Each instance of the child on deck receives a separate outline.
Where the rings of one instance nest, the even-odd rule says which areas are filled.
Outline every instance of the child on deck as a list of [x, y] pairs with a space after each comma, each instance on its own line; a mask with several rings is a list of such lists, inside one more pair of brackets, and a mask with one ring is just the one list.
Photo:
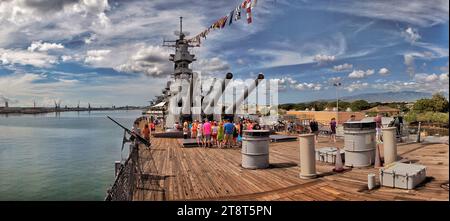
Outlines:
[[201, 146], [199, 147], [203, 146], [203, 130], [202, 132], [203, 126], [201, 122], [200, 121], [197, 125], [196, 134], [197, 132], [197, 142], [198, 146]]
[[217, 139], [217, 146], [220, 148], [222, 148], [223, 144], [224, 136], [224, 130], [223, 123], [222, 120], [219, 124], [218, 128]]
[[212, 146], [216, 145], [217, 144], [217, 140], [218, 128], [217, 124], [215, 121], [211, 124], [213, 125], [212, 128], [212, 134], [211, 132], [212, 140]]

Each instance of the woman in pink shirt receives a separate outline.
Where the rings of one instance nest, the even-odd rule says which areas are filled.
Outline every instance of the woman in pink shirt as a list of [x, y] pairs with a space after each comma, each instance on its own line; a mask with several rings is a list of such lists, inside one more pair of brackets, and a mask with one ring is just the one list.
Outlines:
[[203, 124], [203, 134], [205, 141], [204, 140], [205, 147], [211, 147], [211, 122], [210, 124], [209, 120], [205, 120], [207, 121]]

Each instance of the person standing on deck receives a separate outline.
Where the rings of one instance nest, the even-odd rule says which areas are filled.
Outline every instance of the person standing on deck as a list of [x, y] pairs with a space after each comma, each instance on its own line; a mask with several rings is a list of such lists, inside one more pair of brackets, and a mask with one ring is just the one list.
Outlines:
[[151, 124], [149, 126], [151, 131], [151, 135], [156, 131], [155, 122], [153, 121], [149, 123]]
[[187, 128], [188, 126], [188, 122], [186, 121], [184, 121], [183, 126], [183, 128]]
[[202, 132], [203, 126], [201, 122], [200, 121], [197, 125], [197, 142], [198, 146], [203, 146], [203, 136]]
[[192, 139], [196, 139], [197, 135], [197, 130], [198, 124], [196, 119], [192, 125], [191, 132], [191, 137]]
[[227, 119], [225, 125], [224, 123], [224, 127], [225, 137], [224, 146], [231, 147], [231, 143], [233, 138], [234, 125], [228, 120]]
[[247, 122], [246, 129], [248, 130], [252, 130], [253, 127], [251, 122], [250, 121], [249, 119]]
[[355, 115], [351, 115], [350, 119], [348, 120], [347, 121], [347, 122], [351, 122], [356, 121], [356, 119]]
[[337, 123], [335, 119], [336, 118], [332, 118], [330, 124], [331, 134], [330, 138], [333, 139], [333, 142], [336, 143], [336, 129]]
[[253, 127], [252, 125], [252, 130], [261, 130], [261, 127], [258, 122], [254, 122]]
[[375, 118], [374, 117], [374, 121], [376, 124], [376, 138], [378, 142], [382, 142], [382, 130], [381, 132], [382, 124], [382, 117], [380, 113], [379, 112]]
[[211, 137], [212, 135], [212, 146], [217, 145], [217, 141], [218, 129], [217, 122], [213, 121], [212, 126]]
[[224, 129], [223, 125], [224, 127], [223, 121], [220, 121], [218, 128], [217, 143], [218, 147], [221, 148], [223, 147], [224, 137]]
[[[188, 126], [188, 130], [191, 134], [192, 132], [192, 122], [189, 122]], [[192, 133], [191, 136], [192, 138]]]
[[189, 129], [187, 121], [185, 121], [185, 123], [183, 125], [183, 138], [186, 139], [188, 138], [188, 135]]
[[312, 119], [309, 124], [310, 126], [310, 130], [313, 135], [314, 133], [314, 138], [316, 143], [318, 143], [318, 131], [319, 133], [318, 123], [319, 122], [315, 121], [315, 119]]
[[150, 130], [148, 124], [145, 124], [144, 128], [142, 132], [142, 136], [147, 140], [150, 142]]
[[242, 147], [242, 139], [244, 127], [244, 126], [242, 119], [239, 123], [239, 129], [238, 142], [240, 147]]
[[239, 133], [239, 125], [236, 123], [234, 123], [233, 138], [233, 146], [237, 146], [237, 140]]
[[396, 127], [396, 135], [399, 136], [400, 136], [400, 130], [401, 132], [400, 124], [400, 120], [399, 116], [395, 116], [394, 119], [393, 126]]
[[205, 141], [204, 142], [204, 146], [207, 147], [211, 147], [211, 126], [212, 128], [211, 124], [207, 118], [206, 121], [203, 125], [203, 133]]

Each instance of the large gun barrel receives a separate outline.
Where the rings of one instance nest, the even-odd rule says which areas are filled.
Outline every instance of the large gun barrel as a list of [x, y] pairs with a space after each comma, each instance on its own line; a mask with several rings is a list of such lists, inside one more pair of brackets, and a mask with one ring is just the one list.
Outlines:
[[119, 123], [110, 117], [108, 115], [107, 118], [108, 118], [116, 124], [125, 130], [130, 136], [134, 136], [135, 137], [142, 143], [148, 147], [152, 144], [149, 141], [142, 137], [140, 135], [133, 132]]
[[213, 109], [213, 107], [217, 105], [217, 102], [224, 92], [228, 84], [233, 77], [233, 74], [231, 73], [227, 73], [224, 80], [222, 82], [220, 90], [215, 93], [213, 97], [210, 98], [206, 104], [203, 109], [205, 114], [212, 114], [211, 111], [212, 113], [211, 109]]
[[237, 109], [246, 98], [247, 100], [247, 98], [258, 85], [260, 81], [264, 79], [264, 75], [263, 74], [259, 74], [257, 78], [257, 79], [254, 80], [244, 92], [244, 94], [240, 97], [230, 106], [226, 109], [225, 114], [235, 114], [235, 113]]

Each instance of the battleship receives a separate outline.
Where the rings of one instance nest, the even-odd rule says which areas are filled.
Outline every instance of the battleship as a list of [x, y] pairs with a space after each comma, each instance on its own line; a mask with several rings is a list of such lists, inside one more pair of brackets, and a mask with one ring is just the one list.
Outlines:
[[[187, 34], [183, 32], [182, 18], [180, 18], [180, 27], [176, 34], [179, 39], [172, 41], [164, 41], [162, 45], [175, 48], [175, 52], [168, 57], [174, 64], [174, 71], [171, 79], [163, 90], [153, 101], [147, 116], [136, 119], [135, 126], [142, 128], [151, 120], [158, 119], [163, 120], [163, 125], [151, 138], [151, 144], [145, 145], [133, 142], [129, 146], [129, 156], [125, 161], [115, 161], [115, 170], [116, 178], [106, 194], [105, 201], [211, 200], [215, 201], [238, 200], [254, 200], [333, 201], [337, 200], [350, 201], [370, 201], [415, 200], [448, 201], [448, 144], [432, 142], [416, 142], [409, 140], [397, 143], [390, 127], [383, 131], [384, 143], [380, 144], [374, 142], [375, 130], [370, 122], [344, 125], [347, 130], [344, 137], [338, 137], [336, 143], [321, 135], [315, 144], [312, 134], [292, 135], [265, 130], [253, 136], [268, 136], [249, 139], [242, 147], [224, 148], [201, 148], [194, 145], [186, 145], [185, 139], [180, 139], [179, 132], [174, 125], [180, 122], [207, 119], [220, 121], [222, 119], [237, 119], [239, 108], [265, 77], [261, 74], [245, 88], [244, 93], [226, 106], [223, 97], [230, 81], [235, 77], [232, 73], [225, 73], [222, 79], [213, 79], [212, 86], [203, 90], [200, 75], [189, 67], [196, 59], [189, 49], [197, 46], [185, 38]], [[419, 168], [414, 176], [404, 175], [390, 171], [398, 164], [404, 166], [404, 170], [409, 171], [413, 166]], [[263, 167], [259, 167], [258, 162], [250, 160], [244, 161], [244, 157], [263, 157], [267, 162]], [[341, 159], [341, 153], [333, 152], [333, 148], [345, 150]], [[257, 164], [254, 168], [244, 168], [247, 163]], [[124, 133], [122, 147], [129, 142]], [[253, 147], [257, 153], [247, 153]], [[261, 143], [249, 144], [252, 139]], [[394, 185], [386, 184], [389, 180], [393, 181]], [[394, 183], [401, 178], [401, 182]]]
[[167, 40], [163, 40], [163, 46], [175, 48], [175, 53], [170, 55], [169, 60], [174, 63], [174, 71], [171, 79], [163, 90], [161, 95], [158, 96], [150, 103], [155, 104], [150, 110], [149, 114], [159, 114], [159, 117], [163, 119], [165, 127], [168, 131], [173, 131], [174, 124], [178, 122], [192, 121], [206, 119], [219, 121], [223, 118], [234, 119], [240, 105], [264, 79], [264, 75], [260, 73], [257, 77], [245, 90], [240, 97], [234, 99], [232, 104], [225, 106], [223, 102], [220, 104], [220, 98], [225, 99], [224, 93], [228, 85], [233, 79], [233, 73], [225, 73], [223, 79], [213, 78], [209, 87], [205, 89], [202, 83], [201, 75], [190, 68], [191, 63], [196, 61], [195, 55], [190, 52], [189, 48], [200, 46], [186, 39], [186, 34], [183, 30], [182, 17], [180, 17], [180, 30], [175, 32], [179, 39], [173, 41]]

